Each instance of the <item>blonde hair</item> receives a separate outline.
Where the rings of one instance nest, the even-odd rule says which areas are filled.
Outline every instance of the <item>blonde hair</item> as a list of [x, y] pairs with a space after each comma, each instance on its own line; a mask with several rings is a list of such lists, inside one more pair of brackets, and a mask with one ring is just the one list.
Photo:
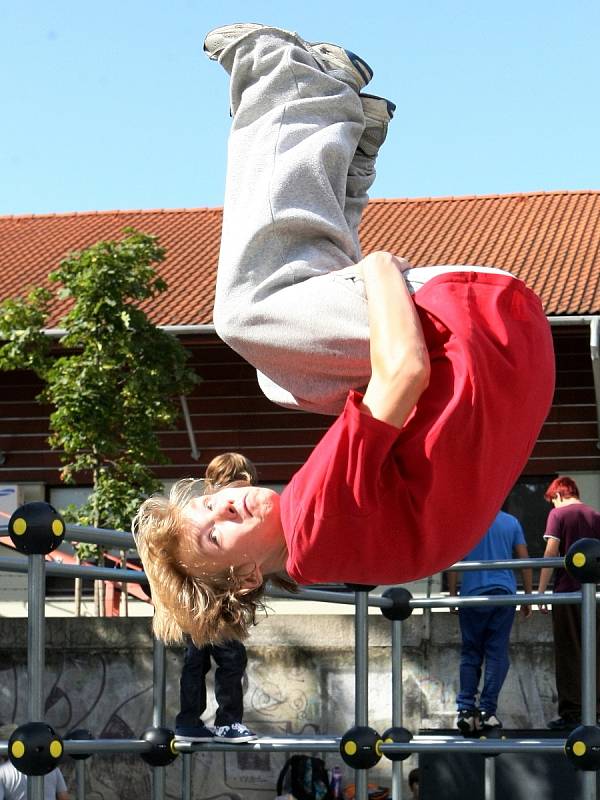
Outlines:
[[[141, 506], [133, 521], [133, 530], [139, 555], [149, 582], [154, 606], [153, 630], [156, 637], [168, 644], [183, 642], [187, 633], [198, 646], [234, 639], [246, 639], [251, 626], [256, 624], [256, 614], [259, 609], [266, 610], [263, 599], [267, 580], [292, 592], [297, 587], [290, 579], [275, 575], [265, 575], [262, 585], [251, 589], [244, 588], [244, 574], [232, 567], [219, 574], [205, 574], [201, 577], [188, 575], [178, 556], [179, 534], [188, 523], [185, 518], [185, 510], [190, 501], [199, 494], [214, 491], [217, 485], [194, 479], [182, 479], [173, 486], [168, 497], [158, 495], [148, 498]], [[245, 485], [251, 482], [244, 480], [237, 483]]]

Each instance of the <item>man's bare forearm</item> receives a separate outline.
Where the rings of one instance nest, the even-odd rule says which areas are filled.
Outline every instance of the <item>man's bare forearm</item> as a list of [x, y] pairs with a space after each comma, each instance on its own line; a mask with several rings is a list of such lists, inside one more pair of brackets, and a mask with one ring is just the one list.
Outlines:
[[388, 253], [378, 252], [366, 257], [359, 265], [362, 270], [368, 302], [372, 375], [364, 398], [363, 409], [374, 416], [398, 427], [402, 426], [428, 384], [430, 371], [429, 358], [418, 313], [402, 276], [403, 261]]

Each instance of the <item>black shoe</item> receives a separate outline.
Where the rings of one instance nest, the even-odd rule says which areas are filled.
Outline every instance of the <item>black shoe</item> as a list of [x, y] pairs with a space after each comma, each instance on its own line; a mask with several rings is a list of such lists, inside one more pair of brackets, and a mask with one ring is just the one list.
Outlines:
[[465, 736], [476, 731], [480, 730], [480, 719], [478, 709], [462, 709], [458, 711], [456, 719], [456, 726]]
[[503, 726], [501, 721], [497, 717], [495, 713], [491, 713], [486, 711], [480, 711], [480, 723], [482, 730], [486, 731], [497, 729], [501, 729]]
[[212, 729], [200, 722], [199, 724], [187, 726], [177, 726], [175, 732], [175, 740], [177, 741], [193, 743], [200, 742], [208, 742], [214, 740], [215, 734]]
[[580, 721], [570, 718], [558, 717], [558, 718], [547, 723], [547, 728], [551, 730], [562, 731], [571, 731], [580, 725]]

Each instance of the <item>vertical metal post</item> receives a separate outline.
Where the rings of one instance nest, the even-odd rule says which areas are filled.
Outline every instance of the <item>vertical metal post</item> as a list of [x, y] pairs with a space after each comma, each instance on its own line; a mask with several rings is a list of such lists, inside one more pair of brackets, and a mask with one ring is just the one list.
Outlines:
[[595, 596], [596, 586], [592, 583], [584, 583], [582, 587], [581, 632], [582, 670], [582, 724], [587, 725], [596, 725], [596, 600]]
[[[164, 643], [154, 637], [153, 654], [153, 716], [152, 721], [153, 727], [163, 727], [165, 718], [166, 671], [166, 652]], [[152, 800], [164, 800], [165, 796], [166, 776], [165, 767], [153, 767], [152, 772]]]
[[[355, 725], [365, 727], [368, 723], [368, 592], [363, 590], [355, 592]], [[356, 800], [368, 800], [368, 770], [355, 770]]]
[[[43, 687], [45, 668], [45, 561], [44, 555], [28, 555], [28, 702], [27, 706], [29, 722], [39, 722], [43, 720], [44, 712], [44, 692]], [[27, 800], [44, 800], [44, 776], [29, 776], [27, 782]]]
[[494, 757], [488, 757], [484, 759], [484, 794], [485, 800], [495, 800], [496, 795], [495, 788], [495, 772], [496, 774], [495, 766], [496, 766]]
[[[582, 588], [581, 627], [581, 646], [582, 660], [581, 664], [582, 702], [582, 724], [590, 726], [596, 725], [596, 586], [592, 583], [583, 583]], [[597, 795], [596, 786], [596, 772], [583, 772], [583, 800], [596, 800]]]
[[163, 642], [154, 637], [153, 650], [153, 716], [152, 721], [153, 727], [164, 727], [165, 711], [166, 677], [166, 650]]
[[[392, 726], [397, 727], [402, 727], [403, 721], [403, 686], [402, 681], [403, 677], [402, 656], [402, 621], [392, 621]], [[403, 761], [392, 761], [392, 800], [403, 800]]]
[[191, 753], [182, 753], [182, 791], [181, 800], [192, 800], [192, 768], [193, 764], [192, 760], [193, 756]]
[[86, 788], [85, 783], [86, 771], [85, 760], [76, 760], [75, 764], [76, 784], [76, 800], [85, 800], [85, 794]]

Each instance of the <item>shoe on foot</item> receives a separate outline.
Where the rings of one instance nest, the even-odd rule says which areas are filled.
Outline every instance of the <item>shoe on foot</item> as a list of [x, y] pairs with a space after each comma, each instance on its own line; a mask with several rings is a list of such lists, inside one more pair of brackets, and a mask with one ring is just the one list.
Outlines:
[[480, 729], [479, 716], [479, 712], [475, 709], [460, 709], [457, 714], [456, 721], [456, 727], [465, 735], [476, 731]]
[[204, 51], [210, 60], [217, 60], [222, 52], [226, 47], [249, 33], [268, 26], [256, 23], [236, 23], [230, 25], [219, 27], [209, 32], [206, 37], [204, 43]]
[[358, 93], [373, 79], [373, 70], [364, 60], [352, 52], [337, 45], [326, 43], [309, 43], [309, 50], [328, 74], [349, 85]]
[[480, 711], [480, 726], [482, 730], [501, 729], [503, 726], [501, 721], [497, 717], [495, 713], [491, 713], [484, 710], [485, 711]]
[[202, 723], [196, 725], [184, 726], [177, 726], [175, 732], [175, 740], [178, 741], [194, 743], [197, 742], [208, 742], [214, 740], [215, 735], [212, 729]]
[[[352, 52], [334, 44], [326, 43], [305, 43], [297, 34], [293, 34], [312, 54], [323, 71], [348, 84], [358, 92], [367, 85], [373, 76], [373, 71], [365, 61]], [[211, 60], [218, 60], [224, 49], [238, 40], [254, 31], [268, 27], [262, 24], [254, 23], [235, 23], [230, 25], [220, 27], [208, 32], [204, 42], [204, 51]]]
[[368, 94], [361, 94], [360, 98], [365, 120], [365, 128], [358, 143], [357, 150], [369, 157], [376, 156], [387, 135], [388, 124], [393, 117], [396, 107], [394, 103], [384, 98]]
[[229, 725], [218, 726], [213, 729], [215, 737], [220, 740], [235, 743], [243, 743], [251, 741], [258, 737], [241, 722], [235, 722]]
[[551, 730], [568, 731], [574, 730], [580, 723], [579, 721], [571, 718], [559, 717], [547, 723], [547, 727]]

